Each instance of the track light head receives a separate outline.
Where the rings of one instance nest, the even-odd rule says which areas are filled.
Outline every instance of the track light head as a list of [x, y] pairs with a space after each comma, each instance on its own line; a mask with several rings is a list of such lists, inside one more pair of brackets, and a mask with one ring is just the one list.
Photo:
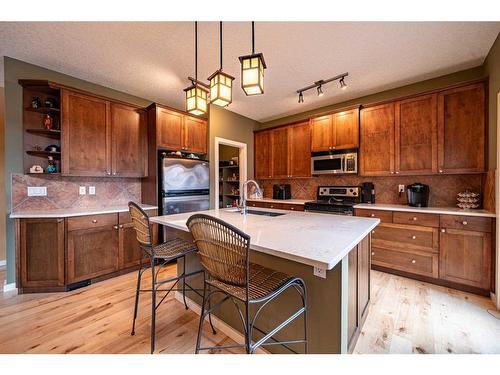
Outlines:
[[323, 96], [324, 92], [323, 94], [322, 86], [320, 84], [317, 88], [317, 93], [319, 97]]
[[303, 103], [304, 101], [303, 93], [301, 92], [299, 92], [298, 104], [299, 103]]
[[343, 90], [347, 89], [347, 85], [344, 80], [344, 77], [342, 77], [339, 82], [340, 84], [340, 88]]

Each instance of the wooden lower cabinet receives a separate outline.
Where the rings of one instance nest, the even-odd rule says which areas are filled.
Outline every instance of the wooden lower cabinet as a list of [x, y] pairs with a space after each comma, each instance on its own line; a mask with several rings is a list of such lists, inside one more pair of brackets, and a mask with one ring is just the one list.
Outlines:
[[491, 234], [486, 232], [482, 232], [442, 228], [440, 235], [440, 276], [442, 279], [483, 289], [489, 289], [491, 282], [491, 267], [492, 258], [491, 247]]
[[347, 312], [348, 316], [347, 321], [347, 346], [348, 352], [352, 352], [362, 327], [367, 315], [370, 299], [370, 272], [371, 268], [370, 263], [370, 238], [368, 236], [358, 244], [357, 248], [352, 250], [348, 256], [348, 279]]
[[38, 288], [43, 290], [43, 288], [64, 288], [65, 283], [64, 266], [64, 219], [24, 219], [17, 223], [19, 258], [18, 262], [19, 288], [22, 293], [22, 289]]
[[304, 211], [304, 205], [302, 204], [283, 203], [279, 202], [254, 201], [248, 201], [247, 204], [248, 207], [256, 207], [263, 208], [278, 209], [296, 211]]
[[80, 230], [68, 231], [67, 252], [67, 283], [70, 284], [81, 281], [94, 278], [118, 271], [119, 267], [118, 258], [118, 227], [115, 225]]

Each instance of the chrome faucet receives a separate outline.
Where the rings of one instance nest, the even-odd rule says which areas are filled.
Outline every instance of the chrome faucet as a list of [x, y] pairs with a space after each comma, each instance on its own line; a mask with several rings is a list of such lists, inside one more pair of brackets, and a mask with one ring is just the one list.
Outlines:
[[247, 202], [246, 204], [247, 198], [247, 188], [249, 183], [253, 183], [255, 186], [257, 191], [256, 192], [257, 196], [263, 197], [262, 196], [262, 191], [258, 183], [254, 180], [247, 180], [243, 183], [242, 188], [242, 194], [241, 203], [239, 207], [241, 214], [246, 215], [247, 213]]

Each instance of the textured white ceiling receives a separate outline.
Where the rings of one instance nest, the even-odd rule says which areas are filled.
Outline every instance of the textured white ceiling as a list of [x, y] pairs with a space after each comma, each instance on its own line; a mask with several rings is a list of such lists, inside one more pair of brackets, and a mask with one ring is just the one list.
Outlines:
[[[224, 22], [224, 70], [236, 77], [233, 103], [229, 106], [230, 110], [259, 121], [265, 121], [449, 73], [482, 64], [500, 30], [500, 22], [424, 22], [418, 23], [360, 22], [256, 22], [256, 51], [264, 54], [268, 68], [265, 74], [265, 95], [247, 98], [240, 88], [240, 69], [238, 56], [251, 52], [250, 22]], [[188, 85], [187, 76], [194, 74], [194, 49], [193, 22], [158, 22], [10, 23], [2, 22], [0, 26], [0, 56], [8, 56], [51, 69], [85, 80], [181, 109], [184, 109], [184, 88]], [[199, 78], [205, 79], [219, 67], [218, 22], [200, 22], [199, 27]], [[317, 80], [328, 78], [349, 71], [348, 90], [341, 91], [335, 82], [325, 86], [325, 95], [319, 99], [312, 90], [305, 95], [305, 103], [297, 104], [296, 90]], [[3, 82], [3, 67], [0, 68], [0, 82]]]

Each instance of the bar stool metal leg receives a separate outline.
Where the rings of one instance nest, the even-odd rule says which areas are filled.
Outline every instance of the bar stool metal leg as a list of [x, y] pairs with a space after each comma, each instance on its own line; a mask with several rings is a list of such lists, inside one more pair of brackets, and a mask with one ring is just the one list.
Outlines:
[[185, 256], [182, 257], [183, 261], [183, 271], [182, 286], [183, 300], [185, 307], [186, 310], [188, 310], [188, 306], [186, 300], [186, 277], [185, 279], [186, 271], [186, 260]]
[[139, 266], [138, 274], [136, 292], [135, 301], [134, 312], [133, 323], [131, 333], [132, 336], [135, 335], [135, 324], [138, 312], [138, 307], [140, 292], [141, 281], [143, 270], [143, 257], [141, 254], [140, 268]]
[[204, 280], [203, 293], [203, 295], [201, 308], [199, 324], [198, 331], [197, 339], [196, 343], [195, 354], [198, 354], [199, 352], [201, 341], [203, 326], [204, 317], [205, 311], [205, 307], [207, 295], [207, 284]]
[[155, 261], [153, 257], [151, 257], [152, 282], [152, 306], [151, 327], [151, 354], [153, 354], [155, 347], [155, 328], [156, 306], [156, 288], [155, 267]]

